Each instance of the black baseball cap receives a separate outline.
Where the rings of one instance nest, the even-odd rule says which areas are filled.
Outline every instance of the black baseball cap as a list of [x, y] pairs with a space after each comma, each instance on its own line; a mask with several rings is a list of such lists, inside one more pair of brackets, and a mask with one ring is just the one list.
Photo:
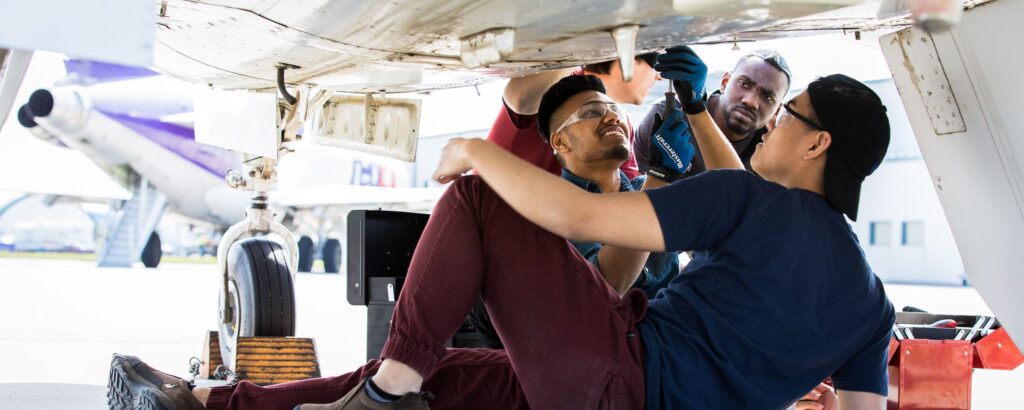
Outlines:
[[549, 142], [550, 136], [550, 121], [554, 111], [569, 99], [577, 94], [587, 91], [595, 91], [601, 93], [606, 93], [606, 89], [602, 81], [595, 76], [591, 75], [570, 75], [563, 78], [550, 87], [543, 95], [540, 104], [538, 112], [538, 125], [541, 137], [544, 141]]
[[863, 83], [842, 74], [836, 74], [816, 79], [806, 89], [820, 126], [831, 134], [832, 141], [827, 153], [824, 174], [825, 195], [829, 204], [856, 222], [862, 181], [878, 168], [885, 156], [890, 140], [890, 129], [885, 107], [876, 93]]

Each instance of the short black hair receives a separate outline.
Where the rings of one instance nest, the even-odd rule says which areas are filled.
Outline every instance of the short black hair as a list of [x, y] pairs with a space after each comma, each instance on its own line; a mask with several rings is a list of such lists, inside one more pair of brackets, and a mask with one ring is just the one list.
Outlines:
[[538, 115], [538, 125], [541, 137], [544, 141], [549, 142], [551, 130], [550, 120], [554, 112], [570, 98], [582, 92], [591, 91], [595, 91], [601, 93], [606, 93], [606, 89], [601, 80], [592, 75], [571, 75], [561, 79], [549, 88], [544, 94], [541, 100]]
[[735, 71], [752, 59], [762, 61], [772, 66], [780, 71], [785, 75], [787, 82], [787, 91], [792, 83], [792, 73], [786, 61], [781, 54], [773, 50], [759, 49], [746, 54], [739, 59], [733, 71]]
[[[608, 61], [584, 65], [582, 68], [585, 73], [606, 74], [610, 74], [612, 64], [618, 60], [610, 60]], [[656, 61], [657, 52], [651, 52], [647, 53], [636, 55], [635, 59], [645, 61], [649, 66], [653, 67]]]
[[611, 67], [615, 60], [610, 60], [604, 62], [588, 64], [582, 66], [582, 68], [585, 73], [606, 74], [610, 74]]

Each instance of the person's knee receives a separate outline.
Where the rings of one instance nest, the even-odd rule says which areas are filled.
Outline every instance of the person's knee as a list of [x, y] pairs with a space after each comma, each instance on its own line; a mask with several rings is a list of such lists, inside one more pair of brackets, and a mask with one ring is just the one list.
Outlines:
[[471, 201], [468, 202], [476, 202], [474, 199], [482, 198], [494, 194], [493, 190], [488, 186], [484, 180], [477, 175], [466, 175], [455, 180], [449, 188], [445, 195], [452, 195], [458, 198]]
[[461, 189], [474, 189], [480, 186], [486, 186], [486, 184], [479, 175], [465, 175], [455, 180], [452, 184], [452, 188]]

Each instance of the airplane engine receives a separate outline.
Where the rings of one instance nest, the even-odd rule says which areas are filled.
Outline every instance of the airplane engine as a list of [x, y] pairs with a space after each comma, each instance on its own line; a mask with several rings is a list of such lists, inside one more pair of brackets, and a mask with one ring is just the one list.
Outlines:
[[[159, 190], [166, 193], [181, 214], [203, 220], [214, 220], [221, 224], [229, 224], [232, 218], [224, 218], [222, 208], [213, 208], [218, 212], [212, 212], [207, 200], [213, 190], [231, 191], [223, 183], [223, 175], [227, 169], [236, 165], [239, 159], [236, 155], [214, 147], [202, 146], [194, 142], [194, 132], [191, 127], [159, 120], [164, 116], [180, 114], [182, 109], [191, 109], [191, 105], [182, 101], [184, 97], [173, 99], [177, 101], [152, 105], [147, 103], [153, 97], [138, 97], [126, 92], [123, 99], [141, 104], [131, 111], [130, 104], [117, 101], [110, 86], [98, 85], [89, 87], [68, 86], [40, 89], [33, 92], [25, 106], [25, 126], [35, 123], [40, 130], [32, 133], [55, 135], [64, 145], [83, 152], [95, 162], [104, 166], [127, 165]], [[245, 202], [245, 195], [227, 195], [234, 215]], [[158, 111], [140, 112], [140, 107], [150, 108], [156, 106]], [[192, 184], [181, 184], [180, 180], [190, 180]]]
[[36, 123], [32, 114], [27, 104], [20, 107], [17, 113], [17, 118], [20, 125], [29, 131], [35, 137], [45, 142], [62, 147], [67, 147], [57, 136], [45, 130]]
[[122, 165], [127, 163], [128, 159], [118, 151], [104, 148], [113, 145], [111, 141], [115, 136], [111, 135], [119, 128], [119, 124], [101, 115], [93, 115], [88, 99], [75, 86], [66, 88], [40, 89], [32, 93], [27, 104], [26, 114], [30, 114], [33, 121], [49, 134], [60, 136], [60, 141], [73, 148], [84, 151], [89, 156], [106, 165]]

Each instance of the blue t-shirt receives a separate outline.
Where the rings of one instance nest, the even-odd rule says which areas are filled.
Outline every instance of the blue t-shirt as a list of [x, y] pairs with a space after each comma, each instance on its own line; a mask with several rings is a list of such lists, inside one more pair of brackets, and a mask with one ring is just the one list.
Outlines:
[[638, 325], [646, 351], [647, 408], [657, 409], [760, 409], [783, 408], [798, 399], [830, 375], [838, 389], [887, 394], [887, 349], [895, 314], [881, 283], [868, 266], [857, 239], [842, 215], [821, 196], [805, 190], [785, 188], [744, 171], [715, 170], [648, 192], [669, 250], [694, 250], [693, 259], [678, 276], [649, 303], [648, 313]]

